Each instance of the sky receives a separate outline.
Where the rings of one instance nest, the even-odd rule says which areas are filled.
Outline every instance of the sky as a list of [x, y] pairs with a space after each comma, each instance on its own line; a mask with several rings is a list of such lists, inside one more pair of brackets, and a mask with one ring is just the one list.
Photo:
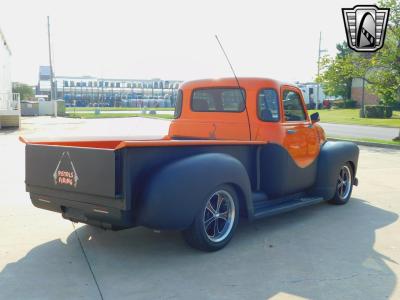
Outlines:
[[266, 77], [291, 82], [297, 81], [304, 82], [313, 80], [317, 72], [317, 65], [319, 33], [322, 32], [322, 48], [332, 55], [336, 53], [335, 44], [346, 40], [341, 10], [359, 4], [370, 4], [375, 1], [364, 0], [360, 2], [351, 0], [306, 0], [300, 1], [278, 0], [271, 1], [243, 0], [198, 0], [194, 1], [166, 0], [127, 1], [121, 0], [106, 1], [46, 0], [25, 1], [17, 0], [0, 0], [0, 26], [12, 51], [12, 80], [36, 85], [38, 78], [39, 65], [48, 65], [47, 16], [50, 16], [55, 75], [70, 76], [90, 75], [106, 78], [114, 78], [187, 80], [233, 76], [214, 36], [218, 35], [233, 65], [238, 76]]

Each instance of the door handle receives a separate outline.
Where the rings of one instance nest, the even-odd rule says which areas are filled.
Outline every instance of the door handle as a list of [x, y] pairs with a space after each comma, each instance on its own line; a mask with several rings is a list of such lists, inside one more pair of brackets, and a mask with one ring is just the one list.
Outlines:
[[297, 131], [298, 130], [288, 129], [287, 132], [289, 134], [295, 134]]

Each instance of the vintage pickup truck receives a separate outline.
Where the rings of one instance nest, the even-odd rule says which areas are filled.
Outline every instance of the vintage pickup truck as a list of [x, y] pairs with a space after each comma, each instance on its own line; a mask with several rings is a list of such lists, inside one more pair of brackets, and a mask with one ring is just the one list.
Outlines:
[[359, 151], [354, 143], [327, 141], [323, 129], [316, 123], [320, 120], [318, 113], [308, 115], [301, 92], [296, 86], [262, 78], [225, 78], [216, 80], [203, 80], [186, 82], [179, 89], [175, 112], [175, 119], [171, 122], [168, 135], [160, 139], [124, 140], [108, 138], [101, 139], [69, 140], [61, 139], [44, 141], [20, 137], [26, 144], [26, 190], [30, 193], [31, 201], [36, 207], [61, 213], [64, 218], [114, 230], [140, 226], [161, 230], [181, 230], [187, 243], [196, 248], [207, 251], [214, 251], [222, 248], [231, 240], [240, 217], [252, 220], [274, 215], [323, 201], [335, 204], [345, 204], [351, 196], [353, 185], [357, 185], [356, 175]]

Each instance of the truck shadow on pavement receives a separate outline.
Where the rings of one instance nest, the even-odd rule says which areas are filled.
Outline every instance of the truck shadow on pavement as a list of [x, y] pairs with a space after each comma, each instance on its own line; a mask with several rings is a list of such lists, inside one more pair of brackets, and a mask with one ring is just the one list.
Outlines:
[[0, 274], [0, 298], [20, 299], [25, 297], [43, 299], [99, 298], [99, 294], [75, 234], [78, 234], [104, 299], [246, 299], [266, 299], [274, 296], [291, 295], [314, 299], [383, 299], [390, 296], [396, 286], [397, 276], [388, 265], [399, 264], [390, 258], [390, 244], [385, 249], [385, 255], [374, 250], [376, 230], [390, 225], [398, 219], [398, 214], [373, 206], [362, 200], [353, 198], [346, 206], [332, 206], [324, 203], [253, 223], [241, 222], [234, 238], [226, 248], [216, 253], [203, 253], [189, 248], [182, 240], [179, 233], [173, 232], [156, 233], [148, 229], [138, 228], [115, 232], [104, 231], [90, 226], [82, 226], [70, 234], [65, 244], [57, 239], [33, 248], [25, 257], [14, 263], [9, 263]]

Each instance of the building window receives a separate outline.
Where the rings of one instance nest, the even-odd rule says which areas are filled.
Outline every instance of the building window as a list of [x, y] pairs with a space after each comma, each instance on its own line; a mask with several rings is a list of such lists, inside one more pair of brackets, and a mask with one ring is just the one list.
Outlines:
[[114, 88], [114, 82], [111, 82], [110, 84], [111, 88]]
[[81, 86], [84, 87], [86, 87], [86, 82], [81, 82]]
[[109, 82], [104, 82], [104, 86], [107, 88], [109, 84]]
[[68, 87], [69, 86], [68, 81], [63, 81], [63, 85], [64, 87]]
[[279, 103], [278, 96], [277, 92], [273, 89], [264, 89], [259, 92], [258, 96], [257, 109], [258, 116], [262, 121], [273, 122], [279, 121], [280, 116], [279, 113]]
[[70, 87], [75, 87], [75, 82], [74, 81], [70, 81]]
[[119, 82], [116, 83], [116, 88], [120, 88], [121, 87], [121, 83]]
[[296, 92], [291, 90], [285, 90], [283, 94], [283, 100], [284, 110], [285, 120], [288, 121], [306, 121], [306, 116], [302, 103], [300, 95]]
[[210, 88], [208, 89], [202, 89], [194, 90], [192, 95], [191, 106], [192, 110], [198, 112], [240, 112], [244, 111], [245, 107], [245, 93], [243, 89], [233, 88]]

